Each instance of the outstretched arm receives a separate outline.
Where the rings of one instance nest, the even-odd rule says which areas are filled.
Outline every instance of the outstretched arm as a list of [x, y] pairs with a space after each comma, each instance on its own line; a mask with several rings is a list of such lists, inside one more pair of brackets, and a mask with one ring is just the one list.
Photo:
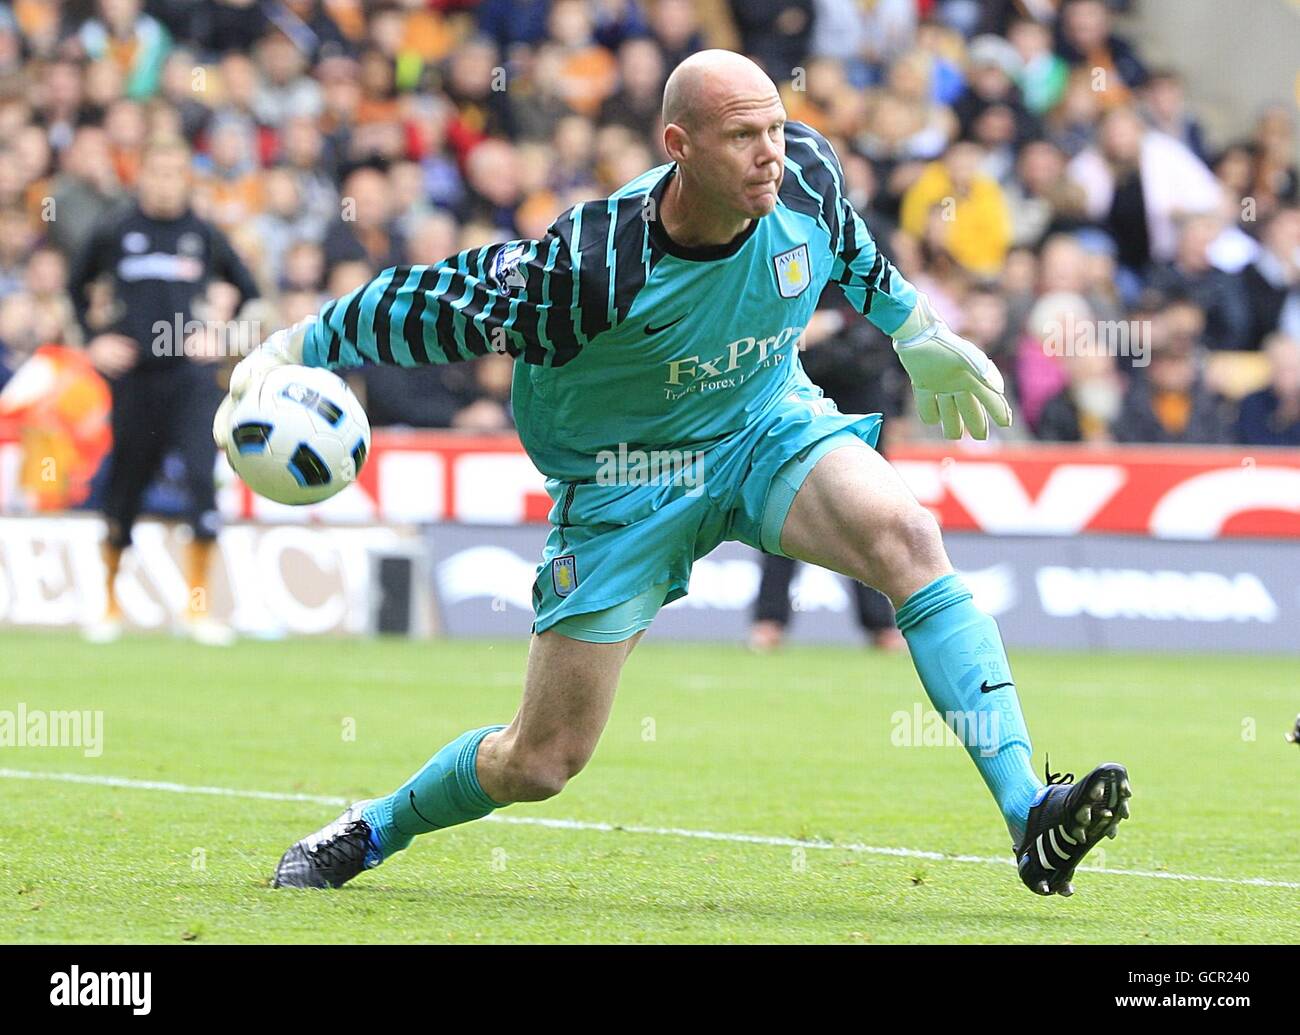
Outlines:
[[348, 367], [367, 362], [406, 366], [458, 362], [495, 352], [524, 357], [532, 363], [561, 366], [576, 343], [571, 319], [573, 274], [567, 243], [554, 231], [541, 241], [517, 240], [465, 251], [432, 266], [400, 266], [383, 271], [377, 278], [323, 307], [319, 316], [305, 331], [301, 363], [318, 366]]
[[388, 268], [364, 285], [324, 306], [320, 314], [271, 335], [231, 371], [230, 392], [214, 422], [214, 437], [222, 447], [229, 409], [269, 370], [283, 364], [349, 368], [368, 362], [406, 366], [463, 361], [491, 353], [504, 353], [540, 365], [560, 366], [576, 355], [580, 347], [574, 321], [574, 274], [568, 242], [553, 228], [542, 241], [518, 240], [464, 251], [437, 264]]

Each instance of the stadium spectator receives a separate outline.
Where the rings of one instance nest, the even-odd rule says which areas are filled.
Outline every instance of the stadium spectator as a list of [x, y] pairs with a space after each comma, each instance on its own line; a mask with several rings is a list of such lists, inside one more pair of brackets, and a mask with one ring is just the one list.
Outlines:
[[547, 37], [547, 24], [552, 0], [482, 0], [475, 13], [479, 31], [492, 40], [503, 51], [509, 51], [516, 44], [538, 44]]
[[1059, 148], [1046, 139], [1028, 142], [1019, 152], [1013, 175], [1003, 191], [1011, 216], [1013, 245], [1035, 246], [1050, 233], [1077, 228], [1084, 222], [1082, 190], [1065, 176], [1066, 158]]
[[1300, 208], [1285, 208], [1277, 211], [1264, 223], [1261, 233], [1261, 248], [1255, 259], [1241, 274], [1252, 319], [1247, 342], [1249, 347], [1258, 348], [1271, 331], [1280, 330], [1294, 338], [1300, 338]]
[[961, 315], [954, 328], [968, 340], [977, 346], [1002, 369], [1009, 366], [1014, 355], [1015, 338], [1008, 320], [1009, 313], [1006, 299], [995, 290], [986, 287], [972, 290], [962, 298]]
[[1020, 62], [1015, 79], [1026, 107], [1033, 115], [1042, 116], [1053, 110], [1064, 95], [1070, 74], [1068, 62], [1053, 51], [1051, 30], [1047, 25], [1029, 18], [1022, 18], [1014, 22], [1008, 30], [1007, 38], [1016, 51]]
[[1074, 352], [1078, 341], [1085, 336], [1088, 328], [1095, 326], [1095, 315], [1086, 298], [1077, 292], [1055, 290], [1042, 295], [1034, 304], [1025, 321], [1024, 333], [1018, 341], [1013, 370], [1013, 379], [1019, 401], [1019, 416], [1036, 432], [1040, 415], [1047, 402], [1064, 388], [1068, 379], [1063, 357]]
[[366, 367], [361, 373], [367, 414], [373, 425], [421, 428], [451, 428], [459, 412], [474, 402], [473, 384], [468, 383], [459, 368], [451, 366], [423, 366], [407, 370], [399, 367], [375, 365]]
[[0, 301], [22, 289], [25, 276], [25, 268], [37, 239], [30, 219], [24, 208], [11, 204], [0, 209]]
[[[455, 50], [450, 57], [444, 91], [454, 108], [454, 114], [448, 126], [447, 139], [458, 158], [463, 160], [474, 145], [489, 135], [505, 136], [512, 128], [510, 91], [505, 88], [509, 81], [499, 61], [498, 50], [489, 39], [481, 37], [467, 41]], [[558, 89], [558, 67], [550, 70], [543, 80], [549, 89]], [[527, 133], [527, 129], [521, 126], [521, 132]]]
[[1202, 444], [1223, 443], [1229, 441], [1229, 429], [1224, 419], [1221, 401], [1206, 386], [1200, 368], [1204, 315], [1194, 303], [1177, 300], [1161, 310], [1153, 324], [1150, 361], [1144, 376], [1132, 377], [1113, 431], [1116, 442]]
[[266, 5], [265, 17], [290, 38], [306, 54], [310, 64], [315, 64], [325, 57], [353, 52], [352, 44], [339, 25], [319, 0], [281, 0], [277, 3]]
[[1279, 206], [1300, 202], [1300, 174], [1296, 162], [1296, 133], [1294, 108], [1275, 104], [1267, 107], [1261, 114], [1256, 124], [1251, 143], [1251, 153], [1254, 160], [1253, 174], [1248, 195], [1254, 200], [1257, 218], [1262, 218], [1272, 214]]
[[[549, 140], [559, 122], [572, 112], [560, 92], [562, 55], [557, 47], [548, 44], [539, 47], [532, 55], [521, 55], [507, 104], [507, 119], [497, 122], [511, 126], [513, 135], [520, 143], [531, 142], [541, 143]], [[483, 138], [481, 133], [468, 140], [467, 146], [472, 146]]]
[[941, 161], [929, 163], [903, 197], [900, 222], [902, 229], [915, 238], [931, 238], [967, 271], [980, 276], [992, 276], [1000, 269], [1011, 241], [1012, 229], [1008, 205], [996, 180], [979, 170], [983, 154], [977, 144], [962, 142], [952, 146]]
[[555, 41], [559, 55], [559, 94], [572, 111], [587, 117], [595, 116], [604, 100], [614, 91], [616, 79], [616, 61], [608, 50], [596, 42], [594, 35], [595, 28], [588, 5], [582, 0], [553, 0], [548, 26], [550, 38]]
[[1221, 189], [1209, 169], [1183, 144], [1165, 134], [1148, 129], [1133, 109], [1125, 107], [1112, 109], [1099, 124], [1097, 144], [1072, 159], [1068, 174], [1084, 189], [1087, 214], [1102, 225], [1117, 242], [1119, 265], [1137, 279], [1152, 260], [1166, 262], [1173, 259], [1177, 243], [1176, 218], [1180, 215], [1218, 211], [1221, 201]]
[[730, 0], [729, 7], [740, 33], [740, 50], [758, 62], [777, 83], [787, 80], [808, 54], [813, 24], [814, 5], [811, 0]]
[[133, 99], [143, 99], [152, 96], [158, 89], [162, 68], [171, 45], [171, 36], [159, 21], [143, 11], [141, 0], [98, 0], [97, 7], [98, 16], [84, 21], [77, 35], [77, 40], [83, 53], [92, 60], [105, 59], [112, 62], [123, 75], [125, 82], [125, 95]]
[[265, 210], [253, 219], [254, 234], [261, 245], [264, 271], [263, 282], [277, 285], [284, 278], [286, 254], [291, 247], [300, 242], [319, 242], [324, 238], [325, 222], [302, 205], [296, 178], [288, 168], [278, 167], [266, 172], [263, 184], [265, 195]]
[[1065, 359], [1068, 384], [1046, 402], [1039, 417], [1036, 437], [1045, 441], [1072, 443], [1107, 444], [1114, 441], [1112, 429], [1119, 416], [1124, 399], [1124, 382], [1113, 355], [1103, 349], [1079, 351]]
[[1001, 36], [985, 35], [972, 40], [968, 52], [969, 76], [965, 92], [953, 105], [963, 136], [973, 136], [980, 121], [991, 109], [1003, 111], [1013, 128], [1009, 139], [1015, 147], [1040, 134], [1038, 122], [1025, 106], [1016, 79], [1022, 69], [1021, 57], [1013, 45]]
[[288, 246], [283, 257], [283, 266], [278, 286], [282, 290], [288, 292], [318, 292], [323, 289], [327, 271], [323, 248], [319, 244], [307, 241], [300, 241]]
[[237, 226], [248, 224], [261, 214], [266, 204], [266, 192], [262, 171], [257, 158], [254, 126], [249, 119], [231, 113], [218, 116], [213, 123], [208, 144], [209, 151], [208, 160], [200, 164], [201, 171], [196, 183], [194, 203], [199, 213], [227, 233]]
[[1141, 100], [1140, 110], [1151, 127], [1181, 142], [1203, 162], [1208, 162], [1208, 155], [1200, 122], [1187, 110], [1184, 84], [1180, 75], [1173, 70], [1160, 70], [1153, 73], [1140, 92]]
[[905, 153], [908, 157], [918, 159], [938, 159], [959, 135], [960, 125], [951, 107], [938, 102], [934, 95], [934, 79], [937, 63], [933, 56], [920, 49], [915, 49], [898, 57], [889, 67], [885, 96], [896, 104], [903, 120]]
[[1147, 277], [1148, 286], [1166, 298], [1186, 298], [1196, 303], [1205, 313], [1205, 336], [1207, 346], [1212, 349], [1233, 350], [1248, 347], [1252, 320], [1248, 299], [1241, 280], [1213, 267], [1210, 260], [1210, 247], [1220, 232], [1221, 226], [1217, 213], [1187, 217], [1182, 223], [1176, 253], [1172, 262], [1155, 266]]
[[169, 22], [175, 32], [183, 32], [187, 28], [184, 19], [188, 18], [188, 33], [207, 50], [219, 56], [232, 51], [248, 52], [264, 35], [271, 25], [261, 4], [248, 0], [215, 0], [210, 4], [185, 4], [187, 11], [179, 11]]
[[671, 69], [691, 54], [705, 46], [704, 34], [701, 29], [696, 5], [690, 0], [655, 0], [650, 6], [648, 18], [651, 34], [663, 54], [665, 68]]
[[1092, 145], [1101, 111], [1097, 95], [1091, 86], [1090, 78], [1084, 69], [1070, 72], [1061, 101], [1045, 117], [1047, 138], [1072, 159]]
[[[202, 95], [204, 91], [197, 88], [201, 85], [206, 87], [206, 71], [201, 69], [196, 53], [191, 50], [182, 48], [173, 50], [169, 55], [162, 69], [160, 84], [160, 98], [177, 113], [180, 121], [180, 132], [192, 147], [197, 144], [201, 135], [205, 133], [212, 117], [212, 109], [195, 95]], [[205, 73], [200, 77], [195, 74], [200, 71]]]
[[599, 115], [599, 123], [621, 125], [649, 140], [660, 119], [663, 89], [666, 73], [662, 54], [651, 40], [644, 38], [632, 38], [623, 43], [618, 52], [618, 86], [602, 103]]
[[304, 212], [315, 222], [330, 224], [339, 214], [339, 193], [335, 182], [337, 163], [332, 148], [328, 146], [319, 126], [307, 116], [294, 116], [287, 119], [280, 135], [280, 152], [283, 165], [293, 173]]
[[58, 59], [45, 64], [39, 73], [38, 90], [33, 98], [36, 109], [34, 113], [51, 146], [58, 152], [69, 146], [78, 127], [84, 104], [84, 82], [78, 62], [67, 59]]
[[265, 73], [253, 102], [253, 113], [260, 125], [276, 127], [293, 117], [318, 118], [324, 106], [321, 87], [314, 79], [305, 74], [307, 67], [306, 55], [282, 32], [271, 32], [259, 42], [256, 49], [257, 64]]
[[67, 264], [61, 252], [47, 245], [36, 248], [29, 259], [22, 288], [0, 300], [0, 386], [45, 345], [80, 347], [82, 337], [67, 290]]
[[80, 345], [81, 338], [68, 290], [68, 261], [58, 248], [45, 244], [34, 249], [27, 263], [23, 291], [17, 296], [29, 299], [33, 309], [33, 319], [38, 324], [30, 338], [34, 346], [50, 343]]
[[109, 146], [111, 164], [117, 179], [125, 187], [135, 187], [141, 152], [147, 139], [148, 127], [143, 108], [133, 100], [118, 99], [111, 102], [106, 111], [103, 122]]
[[401, 260], [404, 242], [395, 225], [392, 200], [386, 175], [375, 168], [367, 166], [355, 170], [344, 179], [341, 211], [326, 232], [323, 245], [327, 264], [331, 266], [346, 261], [362, 261], [377, 270], [398, 264]]
[[486, 357], [472, 365], [471, 372], [474, 387], [473, 400], [453, 418], [452, 426], [461, 430], [483, 433], [502, 432], [514, 427], [510, 409], [510, 388], [513, 370], [513, 361], [506, 355], [498, 354]]
[[1300, 447], [1300, 339], [1279, 333], [1269, 337], [1262, 348], [1270, 363], [1270, 382], [1267, 387], [1241, 400], [1234, 430], [1236, 441], [1244, 445]]
[[1132, 44], [1111, 31], [1111, 15], [1103, 0], [1067, 0], [1060, 10], [1058, 52], [1074, 68], [1087, 70], [1103, 108], [1112, 109], [1131, 103], [1133, 90], [1145, 84], [1149, 75]]

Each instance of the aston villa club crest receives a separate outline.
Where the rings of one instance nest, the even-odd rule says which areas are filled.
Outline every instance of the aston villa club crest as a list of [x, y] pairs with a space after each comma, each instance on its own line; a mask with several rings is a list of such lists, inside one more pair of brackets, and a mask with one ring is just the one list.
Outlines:
[[807, 244], [801, 244], [795, 248], [779, 254], [773, 258], [779, 292], [782, 298], [792, 299], [798, 297], [811, 283], [811, 272]]
[[557, 596], [564, 597], [572, 593], [577, 586], [576, 557], [572, 555], [566, 555], [555, 558], [552, 563], [552, 571], [553, 587]]

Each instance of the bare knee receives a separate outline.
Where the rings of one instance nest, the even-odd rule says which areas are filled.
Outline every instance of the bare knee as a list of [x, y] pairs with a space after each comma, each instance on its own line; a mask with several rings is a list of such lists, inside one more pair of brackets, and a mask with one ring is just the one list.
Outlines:
[[503, 757], [500, 771], [501, 781], [509, 790], [511, 801], [541, 801], [558, 795], [571, 779], [583, 769], [591, 753], [581, 744], [559, 741], [538, 745], [526, 745], [517, 741], [510, 745]]
[[943, 545], [938, 522], [927, 509], [915, 502], [897, 507], [877, 525], [867, 546], [869, 583], [891, 598], [897, 606], [918, 589], [951, 570]]

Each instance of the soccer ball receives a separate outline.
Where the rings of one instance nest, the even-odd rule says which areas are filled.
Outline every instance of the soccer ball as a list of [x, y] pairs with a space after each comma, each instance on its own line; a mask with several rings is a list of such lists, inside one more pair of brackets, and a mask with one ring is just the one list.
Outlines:
[[336, 494], [356, 479], [369, 452], [371, 436], [368, 418], [354, 394], [340, 378], [326, 369], [289, 365], [272, 369], [231, 409], [226, 452], [232, 468], [255, 493], [282, 504], [301, 505], [319, 502]]

